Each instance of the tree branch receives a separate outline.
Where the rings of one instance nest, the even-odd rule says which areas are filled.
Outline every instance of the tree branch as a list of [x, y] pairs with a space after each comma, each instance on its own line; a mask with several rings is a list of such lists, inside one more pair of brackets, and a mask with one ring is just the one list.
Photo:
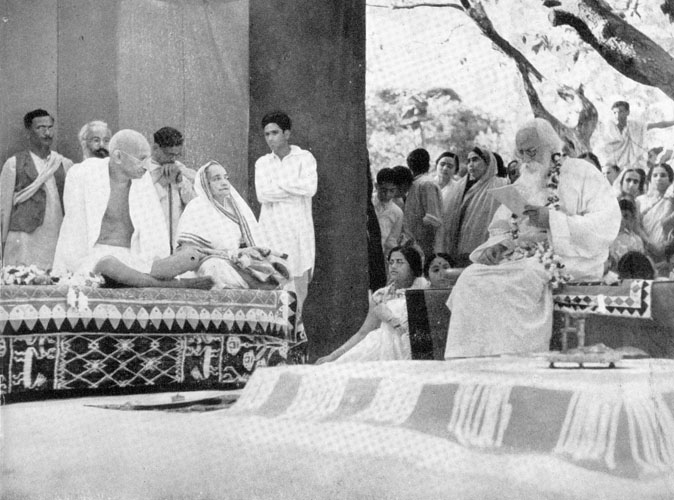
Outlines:
[[603, 0], [563, 0], [555, 2], [558, 6], [551, 7], [550, 20], [554, 26], [566, 25], [574, 29], [582, 40], [592, 46], [608, 64], [625, 76], [637, 82], [658, 88], [674, 100], [674, 58], [659, 45], [614, 13]]

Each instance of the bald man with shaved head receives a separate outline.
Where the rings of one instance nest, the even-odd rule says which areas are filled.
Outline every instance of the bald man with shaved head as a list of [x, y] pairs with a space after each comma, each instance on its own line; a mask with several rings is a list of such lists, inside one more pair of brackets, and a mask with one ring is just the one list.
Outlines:
[[109, 145], [110, 157], [105, 159], [89, 158], [87, 168], [75, 169], [67, 176], [64, 191], [65, 215], [56, 251], [53, 269], [85, 274], [91, 272], [104, 275], [111, 282], [133, 287], [177, 287], [210, 288], [212, 281], [209, 277], [190, 279], [174, 279], [178, 275], [197, 268], [205, 256], [195, 249], [187, 249], [170, 256], [169, 237], [161, 206], [158, 201], [148, 169], [151, 153], [150, 145], [143, 135], [135, 131], [126, 129], [114, 134]]

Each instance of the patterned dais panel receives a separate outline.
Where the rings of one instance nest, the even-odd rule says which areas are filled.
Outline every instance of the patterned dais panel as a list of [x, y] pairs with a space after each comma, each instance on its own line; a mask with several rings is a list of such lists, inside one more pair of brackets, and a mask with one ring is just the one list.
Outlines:
[[181, 289], [139, 289], [69, 288], [65, 286], [3, 286], [0, 292], [0, 333], [7, 335], [65, 331], [76, 332], [153, 333], [227, 333], [266, 335], [286, 339], [293, 342], [298, 341], [295, 326], [295, 295], [285, 291], [240, 290], [225, 290], [216, 292]]
[[170, 390], [188, 386], [202, 389], [239, 387], [245, 384], [256, 367], [302, 362], [304, 345], [293, 344], [284, 339], [261, 335], [230, 334], [119, 334], [62, 332], [55, 334], [44, 334], [9, 336], [0, 336], [0, 393], [6, 396], [29, 392], [76, 391], [113, 388], [134, 388], [155, 386]]
[[568, 286], [563, 288], [560, 293], [554, 294], [554, 308], [559, 311], [566, 312], [578, 312], [585, 311], [590, 313], [614, 316], [640, 318], [651, 318], [652, 281], [642, 280], [626, 280], [618, 286]]

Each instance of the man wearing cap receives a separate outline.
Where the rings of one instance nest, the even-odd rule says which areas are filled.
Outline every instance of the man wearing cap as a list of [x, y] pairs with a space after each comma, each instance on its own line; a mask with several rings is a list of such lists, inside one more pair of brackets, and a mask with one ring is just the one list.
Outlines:
[[[516, 148], [522, 161], [520, 178], [512, 185], [525, 201], [524, 211], [515, 215], [505, 204], [498, 208], [489, 227], [489, 240], [470, 253], [472, 264], [462, 273], [447, 302], [451, 315], [445, 354], [446, 359], [450, 358], [548, 351], [552, 329], [552, 287], [567, 274], [572, 280], [588, 281], [601, 279], [610, 245], [618, 234], [622, 215], [611, 187], [597, 169], [589, 168], [584, 160], [565, 158], [561, 155], [561, 141], [549, 123], [541, 118], [527, 123], [516, 134]], [[553, 255], [565, 268], [560, 268], [551, 260]]]

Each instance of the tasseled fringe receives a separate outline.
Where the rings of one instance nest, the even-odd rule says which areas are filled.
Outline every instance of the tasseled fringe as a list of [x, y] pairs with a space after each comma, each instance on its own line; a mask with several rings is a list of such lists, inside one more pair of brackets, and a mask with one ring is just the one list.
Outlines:
[[609, 469], [615, 469], [615, 446], [621, 401], [610, 395], [578, 392], [574, 393], [570, 401], [557, 444], [554, 453], [567, 454], [575, 460], [603, 460]]
[[454, 403], [448, 429], [460, 444], [484, 448], [488, 447], [496, 448], [501, 446], [504, 434], [509, 422], [512, 411], [512, 405], [508, 403], [512, 387], [492, 385], [460, 385], [454, 398]]
[[630, 443], [633, 459], [642, 469], [644, 473], [652, 473], [670, 471], [674, 468], [674, 419], [670, 410], [660, 395], [653, 395], [647, 399], [630, 400], [626, 402], [625, 408], [629, 430]]
[[351, 420], [366, 421], [372, 421], [380, 423], [387, 423], [397, 425], [404, 423], [409, 417], [416, 406], [422, 388], [422, 384], [405, 382], [395, 378], [382, 380], [373, 399], [367, 408], [353, 416]]
[[328, 381], [323, 377], [302, 376], [300, 386], [297, 393], [292, 402], [280, 417], [284, 418], [308, 420], [319, 420], [328, 416], [336, 410], [342, 399], [349, 376], [348, 372], [338, 376], [334, 371]]
[[274, 390], [279, 378], [280, 372], [272, 370], [263, 370], [263, 372], [255, 373], [247, 383], [246, 388], [241, 394], [235, 405], [229, 411], [229, 413], [238, 413], [253, 412], [259, 409], [267, 401]]

